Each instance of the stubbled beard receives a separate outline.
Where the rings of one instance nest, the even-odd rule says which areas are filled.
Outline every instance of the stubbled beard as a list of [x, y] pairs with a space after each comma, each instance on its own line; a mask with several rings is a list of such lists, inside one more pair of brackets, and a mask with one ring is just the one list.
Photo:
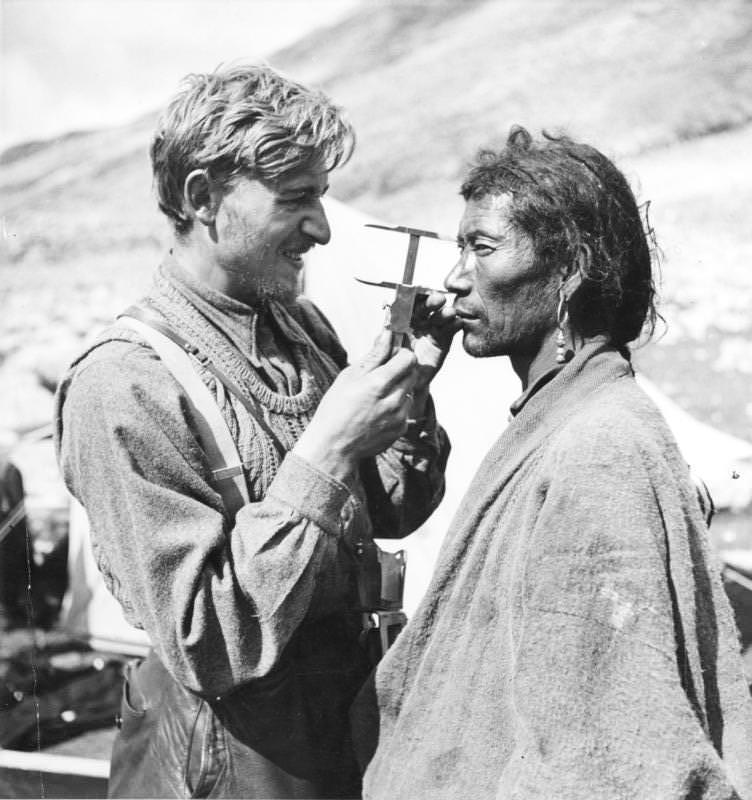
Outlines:
[[498, 352], [499, 348], [494, 346], [493, 338], [489, 329], [487, 320], [481, 320], [484, 326], [484, 330], [480, 332], [467, 332], [463, 331], [463, 347], [467, 354], [474, 358], [480, 358], [491, 357], [505, 354]]
[[263, 277], [259, 280], [254, 288], [259, 301], [263, 302], [271, 300], [280, 302], [287, 305], [294, 303], [302, 290], [301, 281], [298, 281], [294, 286], [276, 281], [272, 278]]
[[247, 276], [243, 282], [244, 288], [244, 295], [243, 302], [251, 306], [260, 305], [270, 301], [280, 302], [284, 305], [294, 305], [302, 291], [302, 273], [293, 286], [287, 281], [280, 281], [272, 270], [268, 274], [263, 272]]
[[491, 357], [506, 354], [496, 350], [486, 337], [471, 336], [465, 333], [463, 336], [463, 348], [467, 354], [474, 358], [480, 358]]
[[466, 353], [474, 358], [485, 358], [505, 356], [511, 356], [513, 352], [523, 349], [524, 340], [517, 339], [513, 340], [507, 337], [501, 338], [501, 332], [490, 329], [486, 320], [484, 330], [479, 333], [463, 332], [463, 347]]

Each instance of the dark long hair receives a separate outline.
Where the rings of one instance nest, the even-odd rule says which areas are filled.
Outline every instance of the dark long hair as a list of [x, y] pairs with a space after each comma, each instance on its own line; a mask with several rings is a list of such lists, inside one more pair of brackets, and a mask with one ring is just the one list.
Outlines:
[[537, 142], [526, 129], [515, 125], [511, 130], [504, 148], [499, 151], [484, 149], [479, 152], [460, 189], [465, 200], [497, 194], [511, 194], [511, 221], [532, 238], [539, 268], [549, 271], [560, 269], [582, 270], [583, 282], [569, 300], [569, 319], [576, 332], [584, 336], [607, 334], [614, 345], [628, 352], [627, 345], [645, 331], [648, 337], [653, 334], [658, 315], [655, 306], [656, 295], [652, 272], [655, 241], [647, 219], [643, 222], [635, 197], [625, 177], [607, 157], [589, 145], [578, 143], [565, 136], [554, 136], [544, 133]]

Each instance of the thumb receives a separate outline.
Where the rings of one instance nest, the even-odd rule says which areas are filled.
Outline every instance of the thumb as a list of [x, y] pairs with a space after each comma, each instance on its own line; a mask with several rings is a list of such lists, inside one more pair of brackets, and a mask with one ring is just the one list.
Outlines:
[[360, 365], [363, 372], [369, 372], [387, 361], [390, 357], [392, 346], [392, 332], [384, 327], [379, 333], [370, 349], [361, 360]]

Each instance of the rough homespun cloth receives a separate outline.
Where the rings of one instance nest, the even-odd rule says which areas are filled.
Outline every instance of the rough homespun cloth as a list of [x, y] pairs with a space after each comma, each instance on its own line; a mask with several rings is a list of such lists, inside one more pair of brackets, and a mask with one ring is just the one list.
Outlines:
[[738, 651], [736, 630], [689, 473], [663, 418], [635, 383], [629, 362], [602, 341], [586, 346], [558, 375], [529, 399], [485, 458], [454, 518], [425, 598], [353, 708], [353, 721], [365, 771], [364, 796], [371, 799], [466, 798], [590, 800], [752, 797], [752, 706]]

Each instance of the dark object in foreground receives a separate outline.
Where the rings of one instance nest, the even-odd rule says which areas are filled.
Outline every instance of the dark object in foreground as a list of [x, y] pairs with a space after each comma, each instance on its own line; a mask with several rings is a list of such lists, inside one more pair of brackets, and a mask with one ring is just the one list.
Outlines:
[[0, 630], [22, 623], [25, 618], [24, 608], [25, 590], [27, 579], [27, 528], [24, 504], [24, 492], [22, 476], [19, 470], [0, 453]]
[[723, 571], [724, 587], [732, 607], [740, 639], [740, 644], [748, 682], [752, 694], [752, 574], [738, 565], [730, 565], [726, 564]]
[[62, 771], [55, 771], [55, 766], [50, 770], [0, 769], [0, 797], [17, 798], [103, 798], [107, 796], [107, 779], [103, 777], [75, 774]]
[[71, 738], [83, 732], [112, 725], [119, 709], [122, 689], [124, 659], [120, 656], [92, 651], [86, 644], [63, 633], [41, 633], [37, 631], [21, 630], [5, 634], [0, 656], [0, 748], [30, 751], [41, 749]]

